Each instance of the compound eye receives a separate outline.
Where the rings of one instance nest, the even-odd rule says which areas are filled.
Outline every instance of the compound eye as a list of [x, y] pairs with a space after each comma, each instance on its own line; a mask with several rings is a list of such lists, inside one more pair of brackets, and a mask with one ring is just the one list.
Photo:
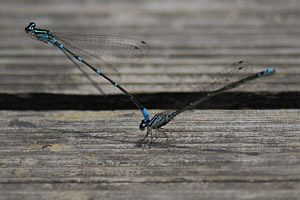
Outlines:
[[36, 24], [34, 22], [30, 22], [28, 26], [25, 28], [25, 32], [29, 33], [30, 32], [36, 28]]
[[139, 128], [141, 129], [139, 130], [144, 130], [146, 127], [146, 121], [143, 119], [140, 124]]

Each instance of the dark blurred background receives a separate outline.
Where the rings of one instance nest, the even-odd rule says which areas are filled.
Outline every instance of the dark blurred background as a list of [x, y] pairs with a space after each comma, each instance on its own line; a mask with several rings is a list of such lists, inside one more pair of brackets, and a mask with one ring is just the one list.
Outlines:
[[[58, 50], [48, 45], [33, 40], [24, 34], [24, 27], [31, 21], [37, 22], [38, 27], [45, 28], [55, 31], [94, 34], [103, 34], [129, 36], [140, 38], [148, 42], [151, 47], [151, 52], [142, 62], [129, 64], [119, 64], [114, 66], [117, 70], [108, 70], [108, 75], [119, 82], [130, 91], [138, 95], [142, 102], [152, 108], [171, 108], [180, 104], [182, 100], [194, 92], [194, 88], [204, 79], [209, 77], [229, 64], [238, 60], [248, 60], [256, 66], [255, 70], [262, 69], [267, 66], [276, 66], [277, 75], [254, 82], [241, 89], [224, 95], [199, 108], [300, 108], [300, 102], [300, 70], [299, 66], [300, 54], [300, 19], [300, 5], [298, 0], [248, 0], [167, 0], [163, 1], [149, 0], [100, 1], [92, 0], [28, 0], [24, 1], [8, 0], [0, 1], [1, 26], [0, 33], [0, 109], [24, 110], [31, 109], [43, 110], [52, 109], [129, 109], [133, 107], [126, 97], [122, 96], [120, 92], [103, 79], [90, 72], [90, 76], [104, 90], [107, 95], [101, 95], [71, 62]], [[223, 103], [230, 103], [234, 106], [222, 107]]]

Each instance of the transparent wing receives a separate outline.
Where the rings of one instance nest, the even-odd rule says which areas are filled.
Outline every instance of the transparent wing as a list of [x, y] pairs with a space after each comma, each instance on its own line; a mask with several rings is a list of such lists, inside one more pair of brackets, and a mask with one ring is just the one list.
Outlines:
[[[220, 71], [214, 74], [206, 74], [201, 77], [201, 80], [199, 80], [199, 84], [194, 89], [194, 94], [191, 95], [186, 98], [182, 101], [183, 103], [182, 107], [191, 103], [205, 96], [209, 93], [219, 89], [225, 86], [238, 81], [249, 76], [249, 75], [253, 74], [253, 66], [250, 62], [246, 61], [239, 61], [227, 66], [226, 66]], [[235, 89], [230, 89], [233, 90]]]
[[145, 41], [134, 38], [128, 37], [117, 36], [103, 35], [88, 35], [69, 33], [62, 33], [54, 32], [53, 35], [63, 44], [68, 48], [76, 53], [86, 59], [89, 57], [91, 57], [95, 59], [99, 59], [108, 63], [133, 63], [138, 62], [144, 58], [148, 54], [150, 50], [149, 45]]
[[214, 74], [208, 74], [205, 80], [200, 81], [198, 86], [194, 89], [194, 91], [199, 92], [210, 92], [221, 88], [229, 84], [237, 81], [241, 79], [245, 78], [253, 73], [253, 66], [250, 62], [246, 61], [240, 61], [232, 63], [228, 66], [226, 66], [220, 71]]

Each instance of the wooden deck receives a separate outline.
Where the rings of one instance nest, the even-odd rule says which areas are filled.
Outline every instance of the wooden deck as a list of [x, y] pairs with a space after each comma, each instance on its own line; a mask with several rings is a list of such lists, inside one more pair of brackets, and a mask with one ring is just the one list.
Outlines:
[[[300, 56], [300, 3], [296, 0], [195, 0], [133, 1], [32, 0], [20, 1], [0, 0], [0, 125], [0, 199], [288, 199], [300, 199]], [[147, 41], [151, 47], [150, 54], [139, 63], [112, 65], [105, 63], [96, 63], [110, 76], [139, 97], [143, 103], [152, 109], [171, 109], [178, 106], [188, 92], [193, 93], [195, 87], [231, 63], [240, 60], [247, 60], [253, 63], [256, 71], [270, 65], [276, 67], [277, 75], [250, 83], [243, 88], [214, 99], [212, 104], [204, 104], [197, 110], [180, 115], [164, 128], [170, 138], [158, 138], [150, 148], [138, 148], [135, 142], [145, 134], [139, 130], [140, 115], [118, 91], [104, 80], [90, 72], [90, 76], [108, 96], [101, 95], [69, 60], [55, 48], [32, 39], [24, 34], [24, 27], [33, 20], [41, 27], [55, 31], [93, 34], [105, 34], [137, 37]], [[234, 103], [232, 107], [219, 107], [220, 103]], [[249, 110], [225, 110], [233, 108]], [[151, 110], [152, 115], [159, 111]], [[209, 110], [217, 108], [222, 110]]]
[[2, 199], [52, 199], [171, 199], [222, 199], [299, 199], [300, 193], [300, 169], [299, 165], [300, 145], [300, 110], [272, 110], [218, 111], [205, 110], [192, 112], [187, 115], [182, 115], [165, 127], [165, 132], [170, 136], [168, 141], [161, 132], [160, 138], [155, 141], [151, 148], [138, 148], [135, 143], [145, 134], [139, 131], [137, 125], [140, 119], [140, 114], [132, 111], [81, 112], [77, 111], [45, 112], [0, 112], [0, 121], [2, 125], [0, 152], [0, 191]]

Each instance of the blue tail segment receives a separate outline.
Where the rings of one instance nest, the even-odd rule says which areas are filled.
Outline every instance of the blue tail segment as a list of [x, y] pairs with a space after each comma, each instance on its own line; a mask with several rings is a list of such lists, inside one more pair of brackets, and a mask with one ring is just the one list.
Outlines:
[[145, 108], [143, 108], [142, 112], [145, 120], [148, 122], [150, 121], [150, 115], [149, 111]]
[[271, 67], [268, 68], [263, 71], [258, 73], [258, 76], [267, 76], [271, 75], [275, 73], [275, 69]]

